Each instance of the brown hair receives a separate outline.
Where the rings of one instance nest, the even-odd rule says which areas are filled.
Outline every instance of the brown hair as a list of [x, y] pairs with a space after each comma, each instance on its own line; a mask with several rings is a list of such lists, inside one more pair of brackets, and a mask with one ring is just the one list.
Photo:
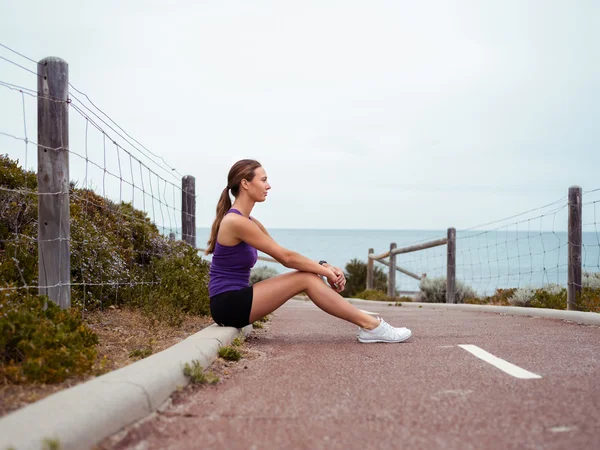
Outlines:
[[254, 170], [262, 166], [259, 162], [255, 160], [244, 159], [237, 162], [232, 166], [229, 172], [227, 186], [223, 191], [217, 205], [216, 212], [216, 217], [213, 223], [210, 237], [207, 243], [208, 246], [205, 252], [206, 255], [213, 253], [217, 239], [217, 236], [221, 222], [226, 213], [232, 206], [229, 194], [229, 189], [234, 197], [239, 196], [240, 182], [244, 179], [250, 182], [254, 179]]

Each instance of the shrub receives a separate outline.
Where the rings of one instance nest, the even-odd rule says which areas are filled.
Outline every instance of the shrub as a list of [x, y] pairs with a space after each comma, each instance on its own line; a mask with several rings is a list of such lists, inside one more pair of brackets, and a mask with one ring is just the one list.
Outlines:
[[600, 314], [600, 288], [594, 289], [590, 287], [583, 287], [581, 293], [577, 302], [577, 308], [582, 311], [596, 312]]
[[535, 290], [534, 296], [530, 303], [530, 307], [561, 309], [566, 309], [567, 305], [567, 291], [566, 289], [556, 285], [549, 285]]
[[515, 306], [544, 308], [561, 309], [566, 309], [567, 303], [567, 290], [559, 285], [550, 284], [540, 288], [526, 287], [515, 289], [513, 293], [508, 300], [511, 305]]
[[[209, 264], [193, 249], [181, 241], [171, 241], [160, 234], [145, 212], [136, 209], [129, 203], [115, 203], [98, 195], [91, 190], [78, 188], [72, 183], [70, 187], [71, 269], [71, 304], [85, 311], [117, 304], [128, 304], [142, 308], [143, 312], [155, 320], [177, 325], [185, 313], [205, 315], [209, 313], [209, 302], [207, 286]], [[34, 286], [38, 285], [37, 222], [37, 195], [0, 190], [0, 282], [6, 286]], [[0, 156], [0, 186], [13, 190], [37, 190], [37, 178], [35, 173], [23, 170], [17, 163], [6, 156]]]
[[511, 306], [520, 306], [527, 307], [531, 306], [531, 302], [535, 295], [535, 290], [531, 287], [525, 287], [516, 289], [512, 295], [508, 300]]
[[200, 364], [198, 360], [192, 360], [191, 364], [185, 363], [183, 370], [184, 375], [189, 378], [192, 384], [216, 384], [219, 380], [218, 376], [211, 372], [205, 372], [203, 368]]
[[244, 343], [245, 339], [245, 338], [243, 334], [239, 334], [232, 342], [232, 345], [238, 347], [242, 345]]
[[164, 321], [175, 326], [180, 325], [185, 314], [202, 315], [209, 315], [208, 276], [208, 263], [201, 258], [196, 249], [181, 241], [173, 241], [165, 249], [163, 257], [152, 259], [151, 270], [159, 283], [149, 288], [145, 297], [131, 299], [131, 303], [140, 306], [146, 315], [158, 321]]
[[[14, 382], [37, 381], [49, 383], [63, 381], [67, 376], [85, 373], [91, 369], [96, 355], [97, 336], [81, 322], [81, 314], [87, 311], [116, 304], [127, 304], [137, 307], [154, 320], [178, 325], [185, 313], [205, 315], [210, 312], [207, 286], [209, 264], [201, 258], [197, 251], [181, 241], [171, 241], [161, 235], [146, 213], [136, 209], [129, 203], [116, 203], [102, 197], [88, 189], [81, 189], [70, 183], [71, 303], [71, 310], [63, 311], [51, 302], [22, 290], [9, 291], [0, 294], [0, 377]], [[4, 287], [38, 286], [37, 205], [37, 175], [25, 170], [9, 157], [0, 155], [0, 196], [0, 285]], [[139, 350], [132, 357], [143, 357], [148, 351]]]
[[[355, 258], [346, 264], [344, 274], [345, 274], [346, 282], [345, 290], [343, 292], [345, 297], [356, 297], [357, 293], [364, 291], [366, 286], [367, 276], [367, 263]], [[374, 288], [386, 289], [387, 283], [387, 274], [379, 267], [374, 265], [373, 280]]]
[[465, 297], [465, 303], [470, 304], [477, 304], [484, 305], [488, 304], [493, 305], [506, 306], [510, 305], [509, 300], [513, 295], [517, 288], [507, 288], [509, 289], [497, 288], [495, 293], [490, 296], [480, 297]]
[[[417, 295], [417, 301], [436, 303], [446, 303], [446, 277], [428, 278], [426, 277], [421, 280], [420, 285], [420, 291]], [[459, 281], [456, 281], [456, 299], [457, 303], [465, 303], [465, 300], [477, 298], [476, 292], [470, 287]]]
[[259, 282], [273, 277], [278, 275], [278, 272], [273, 268], [265, 266], [260, 266], [255, 268], [251, 271], [250, 280], [250, 285], [252, 285]]
[[218, 353], [221, 358], [231, 361], [237, 361], [242, 358], [242, 353], [238, 349], [228, 346], [224, 346], [220, 348]]
[[62, 381], [72, 375], [80, 375], [90, 371], [96, 357], [97, 335], [82, 322], [80, 312], [75, 307], [65, 311], [43, 296], [30, 295], [16, 291], [5, 291], [0, 296], [0, 376], [14, 383], [29, 381], [36, 381], [44, 383], [54, 383]]
[[38, 251], [37, 242], [29, 238], [37, 235], [37, 197], [35, 193], [37, 189], [37, 177], [34, 172], [26, 171], [19, 167], [18, 161], [13, 161], [5, 155], [0, 155], [0, 186], [7, 189], [0, 190], [0, 280], [6, 285], [22, 286], [26, 285], [37, 285], [38, 270], [37, 265]]
[[358, 293], [352, 298], [377, 301], [396, 302], [400, 301], [403, 302], [411, 302], [414, 300], [410, 297], [406, 296], [400, 296], [390, 297], [385, 293], [381, 291], [375, 290], [365, 290]]
[[582, 284], [583, 288], [589, 288], [593, 290], [600, 290], [600, 272], [582, 272]]
[[153, 354], [153, 348], [150, 346], [147, 347], [137, 348], [133, 350], [129, 353], [129, 357], [133, 359], [143, 359]]
[[390, 302], [391, 301], [395, 301], [394, 297], [390, 297], [382, 291], [374, 290], [364, 290], [358, 293], [352, 297], [365, 300], [384, 301]]

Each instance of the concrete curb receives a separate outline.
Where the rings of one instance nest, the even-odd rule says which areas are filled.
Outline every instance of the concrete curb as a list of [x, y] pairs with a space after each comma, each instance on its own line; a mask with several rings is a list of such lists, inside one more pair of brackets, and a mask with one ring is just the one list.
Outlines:
[[[462, 311], [496, 313], [519, 316], [527, 316], [566, 320], [582, 324], [600, 326], [600, 314], [592, 312], [571, 311], [542, 308], [485, 305], [465, 304], [428, 303], [414, 302], [400, 302], [403, 307], [418, 307], [434, 309], [457, 310]], [[378, 304], [387, 306], [389, 302], [354, 299], [346, 299], [352, 304], [363, 307], [372, 306]]]
[[158, 353], [129, 365], [50, 396], [14, 412], [0, 419], [0, 449], [35, 450], [42, 448], [44, 439], [57, 439], [63, 450], [88, 448], [125, 427], [140, 420], [159, 408], [179, 386], [187, 386], [188, 380], [183, 374], [182, 365], [195, 359], [205, 368], [211, 365], [216, 357], [220, 346], [227, 345], [241, 332], [248, 336], [252, 329], [252, 325], [239, 329], [212, 325]]

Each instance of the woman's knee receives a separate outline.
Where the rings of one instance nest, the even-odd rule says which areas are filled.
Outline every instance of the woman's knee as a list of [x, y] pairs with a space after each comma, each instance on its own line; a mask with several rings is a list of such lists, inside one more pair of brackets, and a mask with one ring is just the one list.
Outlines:
[[317, 274], [310, 272], [296, 271], [295, 275], [298, 279], [303, 289], [308, 289], [313, 286], [314, 286], [318, 283], [322, 282], [320, 278]]

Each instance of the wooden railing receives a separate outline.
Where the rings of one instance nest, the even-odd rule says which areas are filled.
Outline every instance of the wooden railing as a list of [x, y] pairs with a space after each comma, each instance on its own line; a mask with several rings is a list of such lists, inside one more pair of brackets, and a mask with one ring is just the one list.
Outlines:
[[390, 243], [390, 250], [374, 256], [374, 251], [371, 247], [368, 252], [367, 275], [366, 289], [373, 289], [374, 279], [374, 261], [389, 267], [388, 274], [388, 279], [387, 294], [392, 297], [395, 296], [396, 276], [396, 270], [419, 281], [426, 277], [426, 274], [419, 275], [412, 272], [397, 265], [396, 260], [396, 255], [401, 254], [419, 251], [443, 245], [447, 245], [447, 280], [446, 303], [456, 303], [456, 232], [455, 228], [449, 228], [447, 232], [447, 237], [398, 249], [396, 243]]

